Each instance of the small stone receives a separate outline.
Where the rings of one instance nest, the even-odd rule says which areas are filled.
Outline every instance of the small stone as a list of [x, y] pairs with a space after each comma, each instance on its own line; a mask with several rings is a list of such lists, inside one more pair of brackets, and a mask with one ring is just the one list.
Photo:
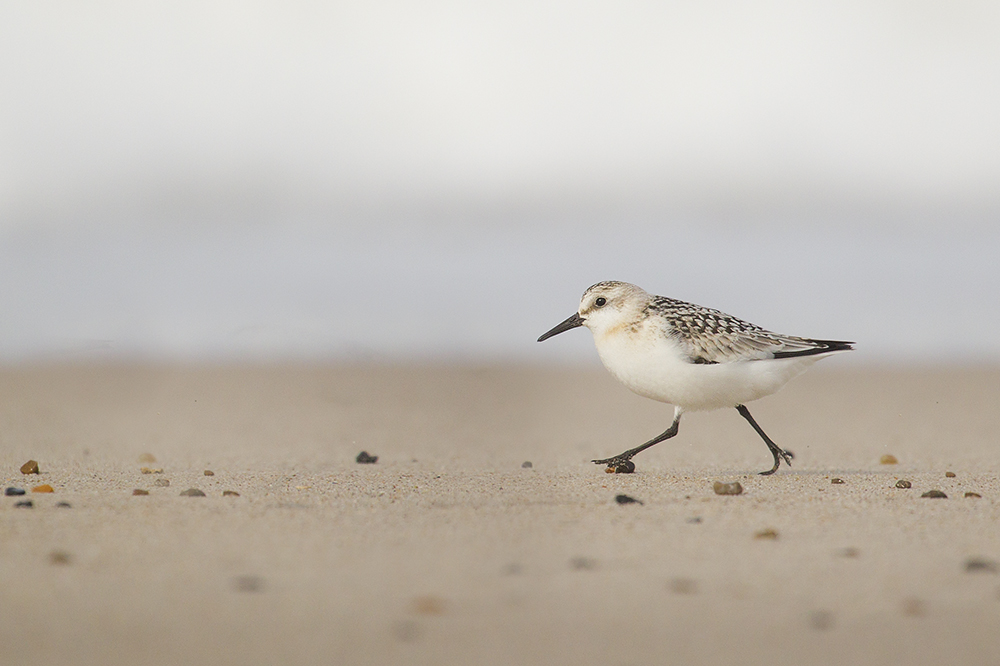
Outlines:
[[947, 496], [944, 492], [934, 489], [936, 490], [931, 490], [926, 492], [921, 495], [922, 498], [947, 498]]
[[683, 594], [688, 595], [697, 593], [697, 583], [695, 580], [687, 578], [675, 578], [668, 583], [668, 586], [671, 591], [676, 594]]
[[965, 499], [966, 498], [982, 498], [981, 494], [975, 492], [969, 491], [964, 494]]
[[827, 630], [833, 627], [834, 621], [834, 617], [832, 612], [824, 610], [810, 612], [809, 622], [812, 627], [817, 630]]
[[241, 495], [237, 492], [232, 490], [224, 490], [222, 493], [223, 496], [239, 497]]
[[412, 603], [413, 611], [418, 614], [425, 615], [440, 615], [444, 614], [446, 608], [446, 604], [444, 600], [430, 595], [415, 598]]
[[18, 496], [26, 494], [26, 492], [24, 489], [13, 487], [7, 487], [5, 490], [5, 496]]
[[634, 473], [635, 469], [635, 465], [632, 461], [628, 460], [614, 466], [614, 473], [619, 474], [629, 474]]
[[754, 534], [754, 539], [769, 540], [776, 540], [778, 537], [778, 533], [776, 529], [770, 528], [766, 528], [759, 531]]
[[48, 484], [41, 484], [43, 485], [36, 486], [32, 488], [32, 492], [39, 493], [53, 493], [54, 491], [53, 487]]
[[14, 503], [14, 506], [20, 508], [33, 508], [33, 502], [30, 500], [25, 500]]
[[739, 495], [743, 493], [743, 488], [739, 482], [737, 481], [726, 483], [716, 481], [713, 485], [714, 492], [719, 495]]
[[904, 489], [908, 489], [912, 487], [911, 481], [905, 480], [899, 480], [895, 483], [896, 488]]
[[837, 485], [846, 483], [840, 478], [836, 478], [836, 477], [831, 479], [831, 484]]
[[859, 549], [855, 547], [846, 547], [839, 550], [838, 553], [840, 556], [848, 558], [855, 558], [859, 557], [860, 553]]
[[141, 453], [138, 458], [138, 462], [143, 463], [155, 463], [156, 459], [154, 455], [150, 453]]
[[955, 478], [956, 476], [956, 474], [954, 472], [948, 471], [945, 473], [945, 477], [950, 478]]
[[195, 488], [190, 488], [180, 493], [181, 496], [194, 497], [204, 497], [207, 495], [199, 489]]
[[641, 505], [644, 503], [630, 496], [623, 494], [619, 494], [615, 496], [615, 501], [619, 504], [626, 504], [637, 503]]
[[71, 504], [62, 500], [54, 505], [58, 508], [71, 508]]
[[147, 496], [150, 494], [148, 490], [142, 489], [134, 489], [132, 493], [133, 496]]
[[977, 557], [971, 557], [966, 560], [964, 570], [969, 573], [996, 573], [998, 569], [997, 562], [985, 558]]
[[253, 575], [241, 575], [234, 578], [233, 584], [236, 591], [246, 593], [257, 593], [263, 591], [264, 583], [263, 579], [259, 576]]
[[361, 451], [356, 458], [356, 462], [360, 464], [373, 464], [377, 462], [379, 456], [374, 456], [365, 451]]
[[534, 466], [533, 465], [531, 461], [524, 461], [521, 466], [524, 469], [530, 469]]
[[159, 487], [169, 487], [170, 483], [170, 480], [165, 478], [160, 478], [153, 481], [153, 485]]
[[925, 615], [925, 605], [920, 599], [910, 598], [903, 601], [902, 610], [903, 614], [912, 617], [919, 617]]
[[685, 522], [689, 524], [699, 524], [703, 522], [703, 519], [699, 516], [693, 516], [695, 517], [691, 517], [687, 518]]
[[891, 454], [885, 454], [880, 457], [880, 464], [888, 465], [897, 464], [898, 462], [897, 458]]
[[33, 460], [29, 460], [23, 465], [20, 468], [21, 473], [26, 475], [29, 474], [39, 474], [39, 466], [37, 461]]
[[165, 471], [161, 468], [140, 467], [140, 472], [143, 474], [161, 474]]
[[54, 565], [68, 565], [71, 561], [71, 555], [65, 551], [57, 550], [50, 553], [49, 558], [50, 563]]
[[214, 471], [210, 470], [204, 470], [203, 475], [206, 476], [214, 476]]

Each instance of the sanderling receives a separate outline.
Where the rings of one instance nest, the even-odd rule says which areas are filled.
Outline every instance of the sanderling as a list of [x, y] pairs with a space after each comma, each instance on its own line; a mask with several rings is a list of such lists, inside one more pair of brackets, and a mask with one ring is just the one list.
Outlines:
[[771, 395], [818, 360], [832, 354], [853, 349], [853, 342], [811, 339], [777, 334], [713, 309], [665, 297], [652, 295], [632, 284], [608, 280], [591, 286], [584, 294], [577, 312], [538, 338], [539, 342], [571, 329], [584, 325], [592, 331], [599, 356], [610, 373], [632, 391], [647, 398], [674, 404], [673, 422], [665, 432], [637, 447], [610, 458], [592, 461], [619, 473], [635, 471], [631, 458], [640, 452], [676, 435], [683, 412], [733, 407], [746, 419], [766, 444], [775, 461], [772, 468], [760, 474], [773, 474], [783, 459], [790, 466], [792, 454], [778, 447], [757, 424], [743, 403]]

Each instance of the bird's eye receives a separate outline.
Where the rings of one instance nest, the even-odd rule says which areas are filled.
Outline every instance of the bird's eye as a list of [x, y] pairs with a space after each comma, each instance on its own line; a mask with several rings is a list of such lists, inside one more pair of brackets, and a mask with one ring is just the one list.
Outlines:
[[598, 297], [595, 301], [594, 303], [596, 307], [602, 307], [607, 304], [607, 299], [603, 297]]

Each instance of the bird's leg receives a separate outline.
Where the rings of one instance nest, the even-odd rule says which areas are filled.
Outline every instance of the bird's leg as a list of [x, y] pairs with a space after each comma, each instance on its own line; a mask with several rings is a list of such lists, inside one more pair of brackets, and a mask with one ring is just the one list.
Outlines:
[[637, 454], [658, 443], [674, 436], [678, 433], [679, 423], [682, 411], [679, 407], [675, 407], [674, 419], [670, 427], [665, 431], [656, 437], [635, 448], [626, 451], [616, 456], [606, 459], [591, 461], [597, 464], [603, 464], [608, 466], [609, 471], [613, 471], [616, 473], [634, 473], [635, 465], [629, 460]]
[[755, 421], [747, 409], [744, 405], [737, 405], [736, 409], [751, 425], [766, 444], [774, 459], [774, 466], [769, 470], [760, 472], [761, 475], [768, 475], [772, 474], [779, 468], [780, 462], [783, 459], [787, 465], [791, 466], [791, 461], [793, 456], [791, 452], [782, 449], [775, 444], [764, 432]]

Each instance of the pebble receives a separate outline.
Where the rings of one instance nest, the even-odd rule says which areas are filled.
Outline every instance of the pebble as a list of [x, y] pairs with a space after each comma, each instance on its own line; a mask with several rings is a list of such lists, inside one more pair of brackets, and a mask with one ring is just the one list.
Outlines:
[[60, 508], [71, 508], [71, 504], [67, 502], [63, 501], [56, 503], [55, 507]]
[[263, 591], [264, 583], [263, 579], [259, 576], [253, 575], [241, 575], [234, 578], [233, 584], [236, 591], [246, 593], [255, 593]]
[[33, 502], [30, 500], [25, 500], [14, 503], [14, 506], [21, 508], [33, 508]]
[[138, 458], [138, 462], [143, 463], [155, 463], [156, 459], [154, 455], [150, 453], [141, 453]]
[[531, 461], [524, 461], [521, 466], [524, 469], [530, 469], [534, 466], [533, 465]]
[[214, 476], [214, 471], [210, 470], [204, 470], [203, 474], [205, 475], [203, 476]]
[[921, 495], [922, 498], [947, 498], [947, 496], [944, 492], [934, 489], [936, 490], [931, 490], [926, 492]]
[[687, 518], [685, 522], [689, 524], [699, 524], [703, 522], [703, 519], [699, 516], [693, 516], [695, 517], [691, 517]]
[[982, 498], [981, 494], [975, 492], [969, 491], [964, 494], [965, 499], [966, 498]]
[[36, 486], [32, 488], [32, 492], [39, 493], [53, 493], [54, 491], [53, 487], [48, 484], [41, 484], [43, 485]]
[[21, 466], [20, 470], [22, 474], [39, 474], [39, 466], [37, 461], [33, 460], [28, 460], [25, 464]]
[[911, 481], [905, 480], [898, 480], [895, 485], [898, 488], [904, 489], [908, 489], [912, 487]]
[[838, 551], [838, 554], [843, 557], [851, 558], [855, 558], [859, 557], [860, 553], [859, 549], [855, 547], [844, 547]]
[[161, 474], [165, 471], [161, 468], [140, 467], [140, 472], [143, 474]]
[[695, 580], [687, 578], [675, 578], [668, 583], [668, 586], [671, 591], [676, 594], [693, 594], [697, 593], [698, 586]]
[[614, 466], [610, 466], [606, 469], [606, 473], [621, 473], [625, 474], [634, 473], [635, 469], [635, 464], [629, 460]]
[[815, 629], [820, 630], [827, 630], [833, 627], [834, 621], [834, 617], [832, 612], [824, 610], [819, 610], [810, 613], [809, 620], [810, 625]]
[[890, 454], [885, 454], [880, 457], [880, 464], [889, 465], [898, 463], [897, 459], [894, 455]]
[[227, 496], [238, 497], [241, 495], [237, 492], [232, 490], [224, 490], [222, 493], [223, 496]]
[[199, 489], [195, 488], [190, 488], [180, 493], [181, 496], [196, 497], [204, 497], [207, 495]]
[[27, 492], [23, 489], [14, 487], [7, 487], [5, 490], [5, 496], [18, 496], [23, 495]]
[[713, 485], [714, 492], [719, 495], [741, 495], [744, 489], [738, 481], [727, 483], [716, 481]]
[[162, 478], [154, 480], [153, 485], [159, 487], [169, 487], [170, 483], [169, 479]]
[[997, 562], [985, 558], [975, 557], [971, 557], [966, 560], [965, 565], [965, 571], [971, 573], [996, 573], [998, 569]]
[[623, 494], [619, 494], [615, 496], [615, 501], [619, 504], [626, 504], [637, 503], [641, 505], [644, 503], [637, 499], [627, 495]]
[[142, 489], [134, 489], [132, 493], [133, 496], [147, 496], [150, 494], [148, 490]]
[[945, 473], [945, 477], [950, 478], [955, 478], [956, 476], [956, 474], [954, 472], [948, 471]]
[[832, 478], [831, 480], [831, 484], [836, 484], [834, 485], [840, 484], [844, 484], [845, 482], [840, 478]]
[[776, 529], [770, 528], [766, 528], [759, 531], [754, 534], [754, 539], [776, 540], [778, 537], [778, 533]]
[[49, 559], [50, 563], [54, 565], [67, 565], [71, 563], [71, 555], [65, 551], [58, 550], [50, 552]]
[[412, 603], [413, 611], [418, 614], [425, 615], [443, 615], [446, 608], [446, 604], [444, 600], [440, 598], [428, 595], [415, 598]]
[[361, 451], [356, 458], [356, 462], [360, 464], [373, 464], [377, 462], [378, 456], [371, 455], [366, 451]]

